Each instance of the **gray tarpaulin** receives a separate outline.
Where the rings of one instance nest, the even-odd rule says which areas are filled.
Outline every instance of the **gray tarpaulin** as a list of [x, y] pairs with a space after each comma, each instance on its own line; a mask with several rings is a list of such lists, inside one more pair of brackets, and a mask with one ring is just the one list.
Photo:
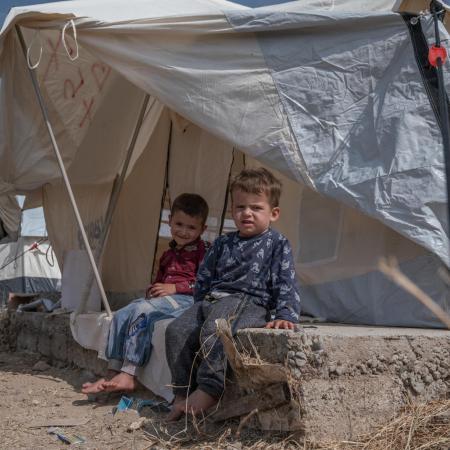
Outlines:
[[[228, 18], [236, 31], [256, 33], [263, 54], [279, 93], [308, 172], [318, 191], [353, 206], [378, 219], [400, 233], [434, 252], [449, 266], [445, 177], [441, 134], [418, 67], [408, 29], [400, 15], [393, 13], [375, 14], [323, 11], [310, 12], [301, 10], [301, 4], [296, 13], [279, 12], [272, 8], [228, 12]], [[421, 18], [423, 27], [429, 34], [432, 18]], [[443, 39], [449, 39], [446, 30], [441, 27]]]
[[[433, 313], [400, 287], [390, 281], [380, 271], [372, 271], [365, 274], [310, 286], [300, 286], [305, 313], [331, 321], [361, 324], [369, 324], [386, 326], [442, 327], [442, 323], [435, 317]], [[439, 262], [435, 256], [431, 255], [418, 257], [401, 264], [401, 270], [421, 288], [446, 310], [450, 312], [450, 300], [447, 287], [438, 274]]]

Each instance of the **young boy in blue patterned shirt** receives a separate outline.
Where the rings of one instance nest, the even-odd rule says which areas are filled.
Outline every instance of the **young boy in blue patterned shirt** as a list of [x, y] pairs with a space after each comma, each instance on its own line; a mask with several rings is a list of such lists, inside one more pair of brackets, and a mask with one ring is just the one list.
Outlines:
[[[209, 251], [199, 269], [194, 290], [194, 305], [171, 323], [166, 332], [166, 345], [168, 362], [171, 370], [175, 401], [168, 420], [177, 420], [184, 412], [199, 414], [216, 405], [223, 391], [225, 380], [226, 358], [221, 341], [217, 338], [215, 320], [222, 317], [230, 322], [233, 334], [239, 329], [257, 327], [293, 329], [299, 318], [300, 310], [300, 299], [290, 244], [284, 236], [270, 227], [271, 223], [276, 221], [280, 216], [279, 199], [281, 192], [281, 183], [265, 168], [242, 170], [233, 181], [230, 188], [233, 218], [238, 231], [218, 237]], [[274, 320], [270, 320], [270, 310], [274, 310]], [[195, 359], [198, 351], [200, 360]]]

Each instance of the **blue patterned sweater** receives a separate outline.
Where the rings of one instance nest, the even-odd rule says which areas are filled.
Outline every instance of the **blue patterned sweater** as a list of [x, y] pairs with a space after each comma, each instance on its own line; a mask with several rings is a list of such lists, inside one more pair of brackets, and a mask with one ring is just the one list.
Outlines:
[[292, 252], [289, 242], [282, 234], [272, 229], [269, 229], [262, 234], [248, 238], [239, 237], [238, 232], [234, 232], [218, 237], [210, 248], [198, 270], [196, 284], [194, 288], [194, 301], [202, 301], [206, 295], [215, 292], [232, 294], [235, 293], [246, 293], [258, 298], [260, 304], [270, 310], [275, 310], [275, 319], [288, 320], [295, 323], [299, 321], [300, 307], [300, 298]]

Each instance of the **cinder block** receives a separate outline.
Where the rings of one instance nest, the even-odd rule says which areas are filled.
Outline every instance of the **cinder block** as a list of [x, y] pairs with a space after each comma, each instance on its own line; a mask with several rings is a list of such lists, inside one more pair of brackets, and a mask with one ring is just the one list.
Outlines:
[[41, 334], [38, 339], [38, 343], [37, 352], [45, 356], [50, 357], [51, 355], [51, 340], [49, 336], [44, 334]]
[[22, 329], [24, 330], [19, 331], [17, 335], [16, 342], [16, 349], [20, 351], [33, 352], [38, 352], [38, 335], [35, 334], [26, 329]]
[[51, 339], [51, 357], [58, 360], [66, 362], [68, 360], [67, 355], [67, 335], [62, 333], [54, 333]]
[[[258, 416], [262, 429], [290, 429], [301, 428], [310, 440], [351, 439], [384, 424], [404, 406], [406, 397], [420, 402], [448, 397], [450, 389], [450, 332], [443, 330], [342, 326], [319, 324], [296, 332], [262, 329], [248, 329], [239, 331], [237, 339], [247, 354], [255, 356], [256, 351], [262, 360], [283, 365], [290, 374], [292, 388], [296, 393], [297, 405], [268, 410]], [[295, 413], [299, 420], [293, 420]]]

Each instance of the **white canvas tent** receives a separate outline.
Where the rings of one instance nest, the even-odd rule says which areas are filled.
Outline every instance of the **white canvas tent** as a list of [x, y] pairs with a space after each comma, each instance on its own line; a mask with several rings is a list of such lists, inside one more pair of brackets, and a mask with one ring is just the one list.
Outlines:
[[[147, 285], [153, 261], [163, 193], [166, 189], [171, 198], [186, 190], [203, 194], [211, 206], [212, 231], [219, 230], [229, 175], [244, 165], [263, 164], [278, 172], [285, 184], [280, 229], [289, 237], [296, 251], [304, 311], [330, 320], [384, 325], [441, 326], [433, 315], [400, 289], [384, 279], [375, 269], [379, 256], [395, 255], [406, 273], [443, 306], [448, 308], [447, 288], [436, 273], [440, 265], [449, 263], [442, 139], [437, 119], [417, 58], [409, 19], [392, 12], [399, 2], [372, 1], [369, 8], [356, 1], [301, 1], [253, 10], [222, 1], [109, 0], [105, 1], [72, 1], [12, 9], [0, 34], [0, 194], [24, 192], [42, 199], [50, 238], [61, 263], [65, 252], [82, 245], [27, 69], [33, 66], [92, 247], [98, 247], [114, 181], [122, 169], [128, 149], [133, 149], [102, 260], [101, 273], [106, 291], [117, 294], [141, 291]], [[431, 43], [433, 29], [430, 17], [425, 15], [414, 26]], [[146, 94], [150, 95], [135, 146], [130, 145]], [[28, 62], [24, 57], [15, 26], [25, 37]], [[421, 2], [403, 2], [402, 8], [422, 6]], [[449, 37], [442, 27], [443, 40]]]
[[14, 195], [0, 197], [0, 221], [5, 224], [4, 227], [9, 233], [0, 240], [0, 306], [6, 303], [10, 293], [54, 293], [61, 290], [61, 276], [59, 267], [47, 238], [47, 233], [42, 208], [32, 209], [22, 212], [23, 198], [18, 199]]
[[45, 240], [30, 236], [21, 236], [15, 241], [0, 245], [0, 286], [0, 306], [4, 305], [8, 299], [9, 293], [55, 293], [61, 290], [61, 276], [57, 262], [54, 258], [50, 244]]

